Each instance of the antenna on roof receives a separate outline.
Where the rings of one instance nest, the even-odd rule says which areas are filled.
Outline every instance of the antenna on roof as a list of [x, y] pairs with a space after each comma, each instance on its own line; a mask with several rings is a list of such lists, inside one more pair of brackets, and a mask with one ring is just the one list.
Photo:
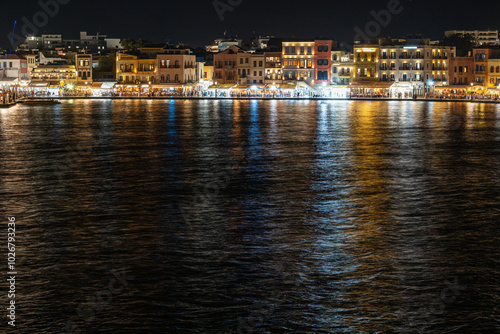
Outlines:
[[[13, 32], [11, 40], [11, 45], [10, 54], [12, 54], [13, 40], [15, 31], [15, 27], [17, 23], [17, 21], [14, 22]], [[5, 59], [7, 59], [7, 52], [5, 55]]]

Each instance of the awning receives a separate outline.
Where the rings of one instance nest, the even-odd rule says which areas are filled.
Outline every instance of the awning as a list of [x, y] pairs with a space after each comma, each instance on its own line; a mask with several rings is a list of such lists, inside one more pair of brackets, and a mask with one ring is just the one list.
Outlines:
[[352, 89], [353, 88], [365, 88], [369, 89], [380, 88], [385, 88], [387, 89], [391, 87], [394, 83], [392, 82], [355, 82], [350, 85]]
[[95, 89], [101, 89], [101, 88], [103, 85], [103, 83], [92, 83], [92, 87], [90, 88]]
[[166, 83], [164, 84], [154, 84], [150, 86], [154, 89], [174, 88], [183, 88], [183, 85], [179, 83]]
[[7, 77], [5, 78], [1, 78], [0, 80], [0, 84], [10, 84], [14, 83], [18, 81], [18, 78], [11, 78]]
[[254, 84], [248, 84], [243, 85], [238, 85], [234, 87], [233, 88], [233, 89], [250, 90], [255, 88], [259, 89], [263, 89], [264, 87], [265, 86]]
[[468, 85], [451, 85], [449, 86], [437, 86], [434, 88], [438, 90], [441, 89], [470, 89], [475, 87]]
[[296, 89], [297, 87], [297, 85], [295, 84], [282, 84], [280, 88], [281, 89], [283, 90], [288, 89]]
[[33, 82], [29, 84], [29, 87], [38, 88], [46, 88], [50, 85], [49, 84], [48, 82], [38, 83], [33, 83]]
[[231, 89], [236, 85], [234, 84], [221, 84], [219, 85], [213, 85], [208, 88], [209, 89]]
[[51, 85], [47, 87], [50, 89], [57, 89], [61, 88], [57, 85]]

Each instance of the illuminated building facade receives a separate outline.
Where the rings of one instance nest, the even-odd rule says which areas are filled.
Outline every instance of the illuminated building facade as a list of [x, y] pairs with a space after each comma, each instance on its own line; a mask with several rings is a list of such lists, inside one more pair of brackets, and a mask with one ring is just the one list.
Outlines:
[[449, 74], [449, 85], [469, 85], [474, 82], [474, 62], [472, 57], [454, 57], [450, 59]]
[[282, 79], [282, 52], [265, 52], [265, 83], [269, 85], [276, 85], [281, 83]]
[[262, 85], [264, 84], [265, 76], [265, 55], [261, 53], [252, 53], [251, 56], [250, 63], [251, 61], [251, 66], [249, 78], [250, 83], [256, 85]]
[[299, 41], [287, 40], [282, 42], [283, 80], [286, 81], [310, 81], [314, 80], [315, 71], [314, 68], [314, 61], [315, 41]]
[[372, 81], [373, 82], [378, 81], [378, 63], [379, 45], [373, 44], [369, 45], [365, 44], [363, 45], [359, 44], [354, 46], [354, 61], [353, 65], [354, 69], [353, 77], [353, 81], [360, 82]]
[[157, 54], [155, 67], [157, 68], [156, 79], [156, 83], [168, 83], [191, 84], [197, 82], [196, 69], [196, 56], [192, 54], [189, 49], [169, 49], [161, 54]]
[[331, 59], [331, 53], [333, 48], [337, 46], [337, 43], [331, 40], [315, 40], [314, 53], [314, 83], [317, 84], [323, 84], [321, 83], [329, 84], [332, 82]]
[[487, 87], [493, 87], [498, 86], [496, 79], [497, 78], [496, 71], [496, 61], [494, 60], [500, 59], [500, 47], [494, 46], [488, 46], [490, 47], [473, 48], [474, 69], [474, 73], [475, 83]]
[[238, 59], [238, 53], [244, 53], [244, 50], [238, 46], [232, 44], [227, 50], [214, 54], [214, 84], [236, 84], [238, 81], [237, 65]]
[[80, 54], [75, 56], [75, 60], [77, 75], [77, 80], [81, 82], [92, 82], [92, 55], [88, 54]]
[[348, 52], [337, 50], [331, 51], [331, 77], [332, 83], [342, 86], [348, 85], [351, 81], [351, 77], [353, 73], [354, 59], [354, 55]]
[[498, 41], [499, 37], [498, 30], [451, 30], [445, 32], [445, 36], [450, 36], [456, 34], [463, 35], [468, 34], [473, 35], [476, 39], [477, 42], [479, 46], [486, 45], [492, 45], [496, 43]]

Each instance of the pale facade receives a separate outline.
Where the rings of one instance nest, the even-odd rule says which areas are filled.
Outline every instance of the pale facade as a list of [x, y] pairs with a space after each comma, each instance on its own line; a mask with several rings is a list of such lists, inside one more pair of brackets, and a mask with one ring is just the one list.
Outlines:
[[491, 45], [495, 44], [498, 40], [499, 39], [499, 35], [498, 30], [451, 30], [445, 32], [445, 36], [450, 36], [456, 34], [464, 35], [466, 34], [470, 34], [474, 36], [476, 38], [478, 45]]
[[331, 52], [332, 54], [332, 62], [331, 60], [332, 68], [332, 83], [343, 86], [344, 85], [348, 85], [351, 81], [351, 77], [353, 73], [354, 65], [354, 54], [344, 51], [336, 50]]
[[158, 83], [165, 83], [188, 84], [194, 83], [197, 81], [196, 70], [196, 56], [192, 54], [189, 49], [174, 49], [170, 50], [165, 50], [166, 53], [158, 54], [156, 59], [158, 71], [156, 77]]
[[299, 81], [314, 80], [314, 53], [315, 41], [283, 41], [282, 46], [283, 76], [283, 80], [294, 81]]

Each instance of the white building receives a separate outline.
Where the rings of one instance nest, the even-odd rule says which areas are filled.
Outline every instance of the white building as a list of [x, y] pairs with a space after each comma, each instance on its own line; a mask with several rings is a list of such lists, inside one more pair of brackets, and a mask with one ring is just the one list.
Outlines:
[[478, 45], [492, 45], [496, 43], [499, 39], [499, 37], [498, 30], [452, 30], [444, 32], [446, 37], [456, 34], [464, 35], [466, 34], [470, 34], [476, 37]]
[[27, 63], [26, 59], [20, 57], [14, 54], [10, 55], [0, 55], [0, 70], [2, 70], [2, 79], [23, 81], [24, 80], [28, 80]]

